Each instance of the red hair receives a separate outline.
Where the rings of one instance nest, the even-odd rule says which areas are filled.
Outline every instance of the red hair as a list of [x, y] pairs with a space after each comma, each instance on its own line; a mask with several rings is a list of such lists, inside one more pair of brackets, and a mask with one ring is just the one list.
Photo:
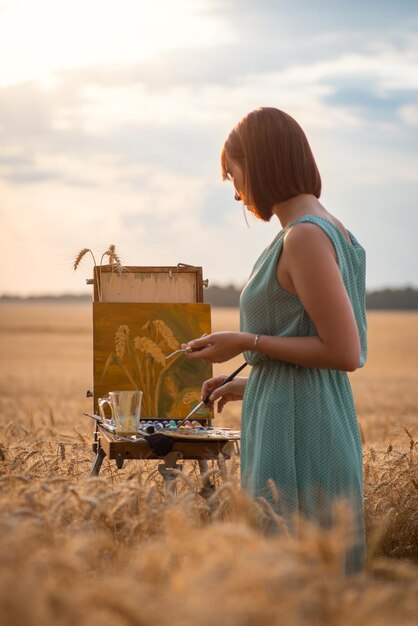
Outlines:
[[252, 210], [264, 221], [269, 221], [273, 213], [274, 205], [301, 194], [312, 194], [319, 198], [321, 193], [321, 178], [312, 152], [304, 131], [291, 116], [280, 110], [268, 107], [262, 107], [251, 112], [244, 117], [231, 132], [225, 142], [221, 154], [222, 176], [224, 180], [229, 178], [228, 159], [236, 163], [241, 167], [244, 177], [244, 187], [243, 192]]

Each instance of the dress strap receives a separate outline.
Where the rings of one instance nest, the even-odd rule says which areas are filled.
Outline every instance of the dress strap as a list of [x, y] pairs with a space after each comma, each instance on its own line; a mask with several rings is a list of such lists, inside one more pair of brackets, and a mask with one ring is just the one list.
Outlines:
[[312, 214], [308, 214], [300, 217], [295, 220], [287, 225], [286, 229], [292, 226], [297, 223], [306, 222], [314, 223], [323, 227], [325, 231], [334, 233], [338, 235], [349, 245], [353, 242], [354, 238], [352, 234], [348, 231], [347, 231], [351, 239], [351, 243], [345, 238], [341, 230], [334, 224], [330, 221], [326, 219], [321, 216]]

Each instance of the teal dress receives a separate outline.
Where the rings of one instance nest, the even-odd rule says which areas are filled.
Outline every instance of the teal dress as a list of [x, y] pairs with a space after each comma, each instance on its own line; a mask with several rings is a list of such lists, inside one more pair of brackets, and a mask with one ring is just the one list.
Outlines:
[[[327, 528], [331, 523], [333, 502], [343, 498], [350, 506], [353, 519], [350, 544], [344, 557], [344, 568], [348, 574], [363, 568], [365, 555], [362, 462], [362, 444], [349, 380], [346, 371], [303, 367], [268, 357], [258, 352], [245, 352], [245, 358], [252, 368], [243, 399], [241, 433], [241, 487], [252, 496], [265, 498], [277, 512], [285, 518], [290, 530], [296, 532], [295, 512]], [[280, 232], [259, 258], [241, 295], [240, 306], [240, 331], [272, 336], [313, 336], [318, 333], [298, 297], [282, 288], [276, 279], [276, 268], [282, 248], [284, 235], [290, 226], [303, 222], [315, 223], [324, 231], [334, 245], [338, 264], [357, 322], [361, 345], [360, 367], [365, 363], [367, 350], [365, 302], [365, 250], [350, 232], [351, 245], [345, 238], [339, 228], [324, 218], [313, 215], [305, 215], [290, 224]]]

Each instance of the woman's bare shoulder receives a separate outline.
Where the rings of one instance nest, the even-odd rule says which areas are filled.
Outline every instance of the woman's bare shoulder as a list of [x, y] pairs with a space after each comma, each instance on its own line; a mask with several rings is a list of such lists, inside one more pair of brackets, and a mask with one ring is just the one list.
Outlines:
[[291, 226], [285, 235], [283, 245], [285, 250], [290, 254], [294, 253], [298, 256], [306, 257], [313, 253], [322, 252], [331, 252], [336, 258], [335, 248], [327, 234], [318, 225], [311, 222], [302, 222]]

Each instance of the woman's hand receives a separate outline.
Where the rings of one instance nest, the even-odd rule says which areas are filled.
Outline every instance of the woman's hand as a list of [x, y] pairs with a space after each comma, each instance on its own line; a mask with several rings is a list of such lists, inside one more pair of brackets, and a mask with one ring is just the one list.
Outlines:
[[202, 398], [206, 398], [210, 393], [210, 398], [207, 404], [209, 408], [214, 408], [214, 402], [218, 399], [217, 412], [221, 413], [223, 408], [227, 402], [232, 401], [242, 400], [248, 378], [240, 377], [236, 377], [231, 381], [220, 387], [227, 377], [226, 375], [220, 375], [218, 376], [207, 380], [203, 383], [202, 390]]
[[204, 359], [214, 363], [221, 363], [230, 359], [236, 356], [251, 346], [250, 334], [237, 332], [224, 331], [210, 334], [191, 341], [181, 347], [190, 347], [192, 351], [186, 353], [187, 358], [192, 359]]

